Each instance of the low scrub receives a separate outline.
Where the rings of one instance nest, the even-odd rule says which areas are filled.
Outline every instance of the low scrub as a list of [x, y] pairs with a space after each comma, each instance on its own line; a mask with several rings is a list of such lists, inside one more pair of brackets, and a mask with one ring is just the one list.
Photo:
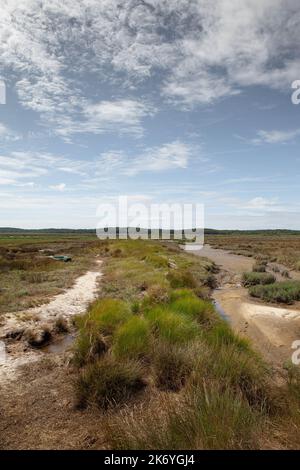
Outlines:
[[296, 301], [300, 300], [300, 281], [286, 281], [284, 282], [278, 282], [274, 284], [263, 286], [254, 286], [249, 289], [249, 293], [254, 297], [259, 298], [267, 302], [276, 302], [280, 303], [291, 304]]
[[248, 287], [258, 285], [265, 285], [274, 283], [276, 281], [276, 277], [272, 274], [267, 273], [249, 272], [243, 274], [242, 282], [245, 287]]

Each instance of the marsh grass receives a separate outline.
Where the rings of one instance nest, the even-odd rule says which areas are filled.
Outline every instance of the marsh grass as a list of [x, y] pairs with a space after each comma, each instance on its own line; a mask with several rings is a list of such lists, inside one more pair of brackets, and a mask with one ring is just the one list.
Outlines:
[[[298, 379], [292, 378], [288, 386], [279, 388], [272, 380], [272, 373], [258, 354], [253, 351], [249, 342], [232, 331], [231, 327], [216, 314], [213, 304], [198, 294], [210, 284], [214, 269], [207, 267], [207, 261], [177, 251], [176, 246], [169, 252], [169, 247], [158, 243], [122, 241], [107, 244], [105, 252], [108, 262], [104, 267], [104, 278], [99, 300], [90, 306], [87, 313], [76, 321], [82, 345], [75, 348], [75, 359], [78, 353], [78, 380], [75, 385], [79, 405], [96, 404], [107, 411], [101, 423], [104, 428], [108, 447], [114, 449], [251, 449], [260, 447], [269, 432], [271, 440], [287, 442], [289, 419], [295, 427], [300, 425], [299, 411]], [[98, 339], [106, 344], [104, 348], [96, 348]], [[253, 272], [250, 276], [264, 276], [269, 274]], [[278, 429], [285, 430], [285, 435], [278, 437]], [[116, 257], [113, 253], [118, 248], [122, 251]], [[171, 252], [173, 263], [167, 263]], [[145, 394], [138, 393], [146, 387]]]
[[185, 344], [195, 339], [200, 332], [197, 324], [189, 318], [177, 313], [166, 307], [157, 307], [147, 311], [144, 316], [149, 322], [152, 328], [154, 335], [159, 338], [172, 344]]
[[288, 304], [292, 304], [296, 301], [300, 300], [300, 281], [285, 281], [283, 282], [277, 282], [273, 284], [264, 286], [255, 286], [250, 288], [249, 291], [250, 295], [254, 297], [259, 298], [267, 302], [275, 302]]
[[150, 324], [142, 317], [135, 316], [119, 327], [115, 333], [113, 340], [113, 345], [112, 350], [114, 355], [119, 358], [141, 359], [146, 358], [150, 351]]
[[258, 285], [265, 285], [274, 283], [276, 281], [276, 277], [272, 274], [271, 273], [257, 272], [249, 272], [243, 274], [242, 282], [245, 287], [248, 287]]
[[118, 405], [127, 401], [138, 391], [142, 389], [145, 385], [143, 368], [139, 362], [127, 359], [123, 361], [116, 359], [109, 355], [107, 355], [94, 363], [90, 364], [80, 371], [79, 375], [75, 383], [78, 406], [83, 407], [90, 403], [95, 403], [100, 407], [106, 409], [106, 408]]
[[203, 380], [201, 384], [189, 388], [184, 395], [178, 397], [170, 396], [161, 396], [146, 408], [136, 408], [133, 413], [125, 410], [117, 416], [110, 416], [104, 422], [106, 434], [109, 438], [112, 448], [118, 450], [132, 449], [145, 450], [155, 449], [162, 450], [169, 449], [173, 450], [204, 449], [249, 449], [257, 446], [262, 424], [262, 419], [259, 413], [254, 413], [249, 405], [241, 395], [233, 393], [230, 388]]

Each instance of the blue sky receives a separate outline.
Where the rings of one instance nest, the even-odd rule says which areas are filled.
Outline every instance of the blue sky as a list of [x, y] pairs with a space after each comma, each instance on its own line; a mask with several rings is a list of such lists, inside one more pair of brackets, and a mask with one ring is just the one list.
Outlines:
[[205, 204], [205, 226], [216, 228], [300, 228], [299, 178], [300, 174], [300, 106], [292, 103], [292, 83], [300, 78], [300, 6], [298, 0], [123, 0], [72, 0], [1, 0], [0, 35], [0, 77], [6, 85], [6, 104], [0, 104], [0, 226], [14, 226], [28, 228], [55, 227], [86, 228], [95, 227], [98, 203], [115, 201], [118, 196], [127, 195], [132, 202], [158, 203], [191, 202]]

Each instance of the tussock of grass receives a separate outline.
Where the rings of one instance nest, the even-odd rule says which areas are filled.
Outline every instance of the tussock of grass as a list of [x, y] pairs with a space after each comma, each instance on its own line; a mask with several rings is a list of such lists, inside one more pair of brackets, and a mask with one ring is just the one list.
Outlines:
[[199, 335], [199, 329], [196, 323], [185, 317], [184, 316], [174, 312], [167, 308], [157, 307], [146, 312], [145, 316], [149, 321], [156, 336], [170, 343], [177, 344], [182, 344], [187, 343], [195, 338]]
[[113, 352], [116, 357], [123, 358], [132, 358], [136, 359], [145, 357], [149, 354], [150, 344], [150, 327], [147, 321], [143, 318], [134, 316], [116, 330], [113, 340]]
[[142, 389], [145, 385], [143, 377], [144, 372], [140, 363], [129, 359], [121, 361], [108, 355], [103, 358], [81, 370], [80, 374], [76, 382], [76, 393], [79, 406], [85, 406], [90, 403], [95, 403], [102, 408], [106, 408], [118, 405], [130, 399], [137, 391]]
[[251, 348], [248, 340], [246, 338], [242, 338], [233, 332], [233, 331], [225, 321], [221, 320], [210, 329], [207, 336], [209, 341], [213, 344], [222, 346], [225, 345], [235, 345], [238, 350], [242, 350], [247, 351]]
[[196, 288], [197, 286], [197, 282], [192, 273], [187, 270], [183, 270], [177, 271], [178, 270], [173, 270], [168, 272], [167, 278], [169, 282], [171, 287], [175, 289], [180, 288]]
[[146, 409], [136, 408], [133, 413], [125, 410], [117, 416], [110, 416], [105, 422], [105, 430], [113, 449], [119, 450], [132, 449], [144, 450], [155, 449], [163, 450], [168, 449], [176, 450], [183, 449], [248, 449], [256, 446], [261, 425], [261, 418], [258, 413], [254, 414], [249, 405], [242, 396], [233, 392], [230, 388], [213, 383], [203, 381], [202, 384], [190, 388], [184, 396], [176, 400], [172, 397], [160, 397], [159, 401], [152, 402]]
[[187, 379], [193, 370], [193, 361], [196, 348], [193, 348], [193, 345], [189, 346], [182, 346], [166, 344], [164, 341], [156, 341], [154, 349], [153, 368], [155, 383], [158, 388], [164, 390], [179, 391], [185, 384]]
[[105, 298], [97, 301], [92, 304], [88, 313], [86, 319], [89, 323], [93, 323], [98, 331], [105, 335], [112, 335], [116, 328], [120, 325], [125, 322], [130, 318], [132, 314], [129, 305], [125, 302], [119, 300], [111, 298]]
[[275, 302], [282, 303], [291, 304], [295, 301], [300, 301], [300, 281], [286, 281], [284, 282], [278, 282], [270, 285], [264, 286], [255, 286], [250, 288], [249, 292], [253, 297], [260, 298], [267, 302]]
[[175, 301], [171, 303], [171, 309], [176, 312], [180, 314], [185, 315], [198, 322], [202, 324], [211, 324], [214, 319], [215, 315], [215, 311], [213, 305], [210, 301], [204, 300], [197, 298], [193, 295], [189, 296], [186, 296]]
[[248, 287], [256, 285], [265, 285], [274, 283], [276, 281], [276, 277], [273, 274], [256, 272], [248, 272], [250, 273], [245, 273], [244, 272], [242, 281], [244, 286]]

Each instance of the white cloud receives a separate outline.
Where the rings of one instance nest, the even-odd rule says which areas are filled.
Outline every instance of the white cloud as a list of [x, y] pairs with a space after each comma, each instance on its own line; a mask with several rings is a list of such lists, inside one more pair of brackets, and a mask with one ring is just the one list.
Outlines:
[[64, 183], [59, 183], [61, 184], [54, 185], [50, 185], [49, 187], [50, 189], [62, 192], [65, 190], [66, 186], [66, 184]]
[[162, 171], [174, 169], [183, 169], [188, 166], [188, 162], [192, 154], [192, 147], [180, 141], [177, 141], [165, 144], [159, 147], [155, 147], [147, 149], [138, 156], [133, 161], [129, 162], [128, 168], [123, 172], [126, 174], [132, 176], [138, 173], [146, 171]]
[[18, 134], [10, 129], [5, 125], [2, 123], [0, 123], [0, 140], [7, 141], [15, 141], [19, 139], [19, 138]]
[[300, 12], [298, 0], [199, 0], [149, 0], [145, 3], [138, 0], [102, 0], [60, 1], [56, 0], [22, 0], [2, 1], [0, 24], [0, 47], [1, 67], [8, 78], [14, 76], [19, 97], [24, 106], [39, 112], [47, 123], [52, 125], [66, 139], [68, 132], [99, 132], [117, 130], [119, 121], [134, 132], [140, 129], [140, 121], [145, 115], [145, 109], [130, 105], [125, 114], [116, 104], [117, 100], [90, 104], [85, 82], [90, 77], [98, 83], [105, 82], [117, 86], [120, 92], [138, 86], [142, 80], [150, 79], [153, 86], [158, 87], [164, 98], [188, 107], [200, 103], [209, 103], [226, 96], [238, 93], [245, 87], [259, 85], [277, 89], [289, 90], [291, 82], [300, 76], [300, 47], [298, 36], [300, 25]]
[[295, 139], [296, 137], [300, 136], [300, 129], [295, 129], [297, 130], [285, 131], [280, 131], [276, 130], [270, 131], [260, 130], [257, 134], [257, 138], [253, 139], [251, 143], [258, 144], [264, 143], [271, 144], [286, 143], [290, 141]]

